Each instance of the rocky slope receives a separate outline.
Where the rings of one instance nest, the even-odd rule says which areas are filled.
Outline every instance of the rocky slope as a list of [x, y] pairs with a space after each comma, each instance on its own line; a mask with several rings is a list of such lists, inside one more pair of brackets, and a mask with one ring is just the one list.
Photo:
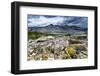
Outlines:
[[28, 60], [48, 60], [63, 59], [82, 59], [87, 58], [87, 49], [84, 43], [80, 44], [82, 43], [76, 44], [71, 44], [70, 46], [70, 40], [68, 40], [63, 37], [59, 38], [55, 38], [51, 36], [47, 36], [45, 37], [41, 37], [35, 40], [28, 40]]

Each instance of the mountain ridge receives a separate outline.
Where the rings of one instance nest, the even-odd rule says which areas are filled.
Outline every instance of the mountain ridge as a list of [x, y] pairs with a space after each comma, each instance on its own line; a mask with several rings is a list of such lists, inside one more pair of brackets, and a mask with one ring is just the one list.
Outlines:
[[81, 32], [85, 32], [89, 29], [85, 28], [83, 28], [78, 26], [74, 26], [73, 24], [73, 26], [63, 25], [56, 25], [50, 24], [50, 25], [42, 27], [28, 27], [28, 31], [31, 32], [41, 32], [54, 33], [60, 33], [58, 32], [63, 33], [72, 33]]

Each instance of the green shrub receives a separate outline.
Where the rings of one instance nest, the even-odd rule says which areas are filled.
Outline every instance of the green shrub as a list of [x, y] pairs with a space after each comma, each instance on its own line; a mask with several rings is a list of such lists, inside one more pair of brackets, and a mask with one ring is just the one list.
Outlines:
[[67, 56], [68, 59], [71, 59], [76, 58], [76, 51], [74, 47], [70, 46], [65, 49]]

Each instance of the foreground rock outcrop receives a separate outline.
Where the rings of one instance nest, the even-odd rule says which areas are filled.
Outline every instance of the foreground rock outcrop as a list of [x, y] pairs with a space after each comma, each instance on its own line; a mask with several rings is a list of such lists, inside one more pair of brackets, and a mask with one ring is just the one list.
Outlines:
[[41, 37], [35, 40], [29, 40], [28, 43], [28, 60], [48, 60], [63, 59], [80, 59], [87, 58], [87, 48], [84, 43], [74, 44], [70, 44], [70, 40], [67, 40], [67, 39], [63, 37], [59, 38], [55, 38], [51, 36], [46, 36], [48, 37]]

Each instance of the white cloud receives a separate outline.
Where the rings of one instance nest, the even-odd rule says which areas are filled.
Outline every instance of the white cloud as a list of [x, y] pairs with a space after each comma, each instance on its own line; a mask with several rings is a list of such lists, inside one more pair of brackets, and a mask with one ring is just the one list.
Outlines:
[[57, 16], [59, 17], [50, 17], [50, 18], [43, 16], [41, 16], [37, 18], [32, 17], [34, 18], [28, 18], [29, 23], [28, 24], [29, 27], [36, 26], [40, 26], [40, 27], [49, 25], [50, 24], [56, 24], [54, 25], [59, 24], [60, 24], [64, 22], [65, 18], [63, 17]]
[[62, 25], [66, 24], [70, 26], [74, 26], [72, 25], [82, 27], [87, 27], [88, 23], [88, 18], [86, 17], [80, 17], [68, 16], [64, 17], [66, 16], [42, 16], [38, 15], [40, 16], [36, 15], [29, 15], [28, 18], [28, 27], [32, 27], [36, 26], [40, 27], [47, 26], [51, 24], [56, 25]]

